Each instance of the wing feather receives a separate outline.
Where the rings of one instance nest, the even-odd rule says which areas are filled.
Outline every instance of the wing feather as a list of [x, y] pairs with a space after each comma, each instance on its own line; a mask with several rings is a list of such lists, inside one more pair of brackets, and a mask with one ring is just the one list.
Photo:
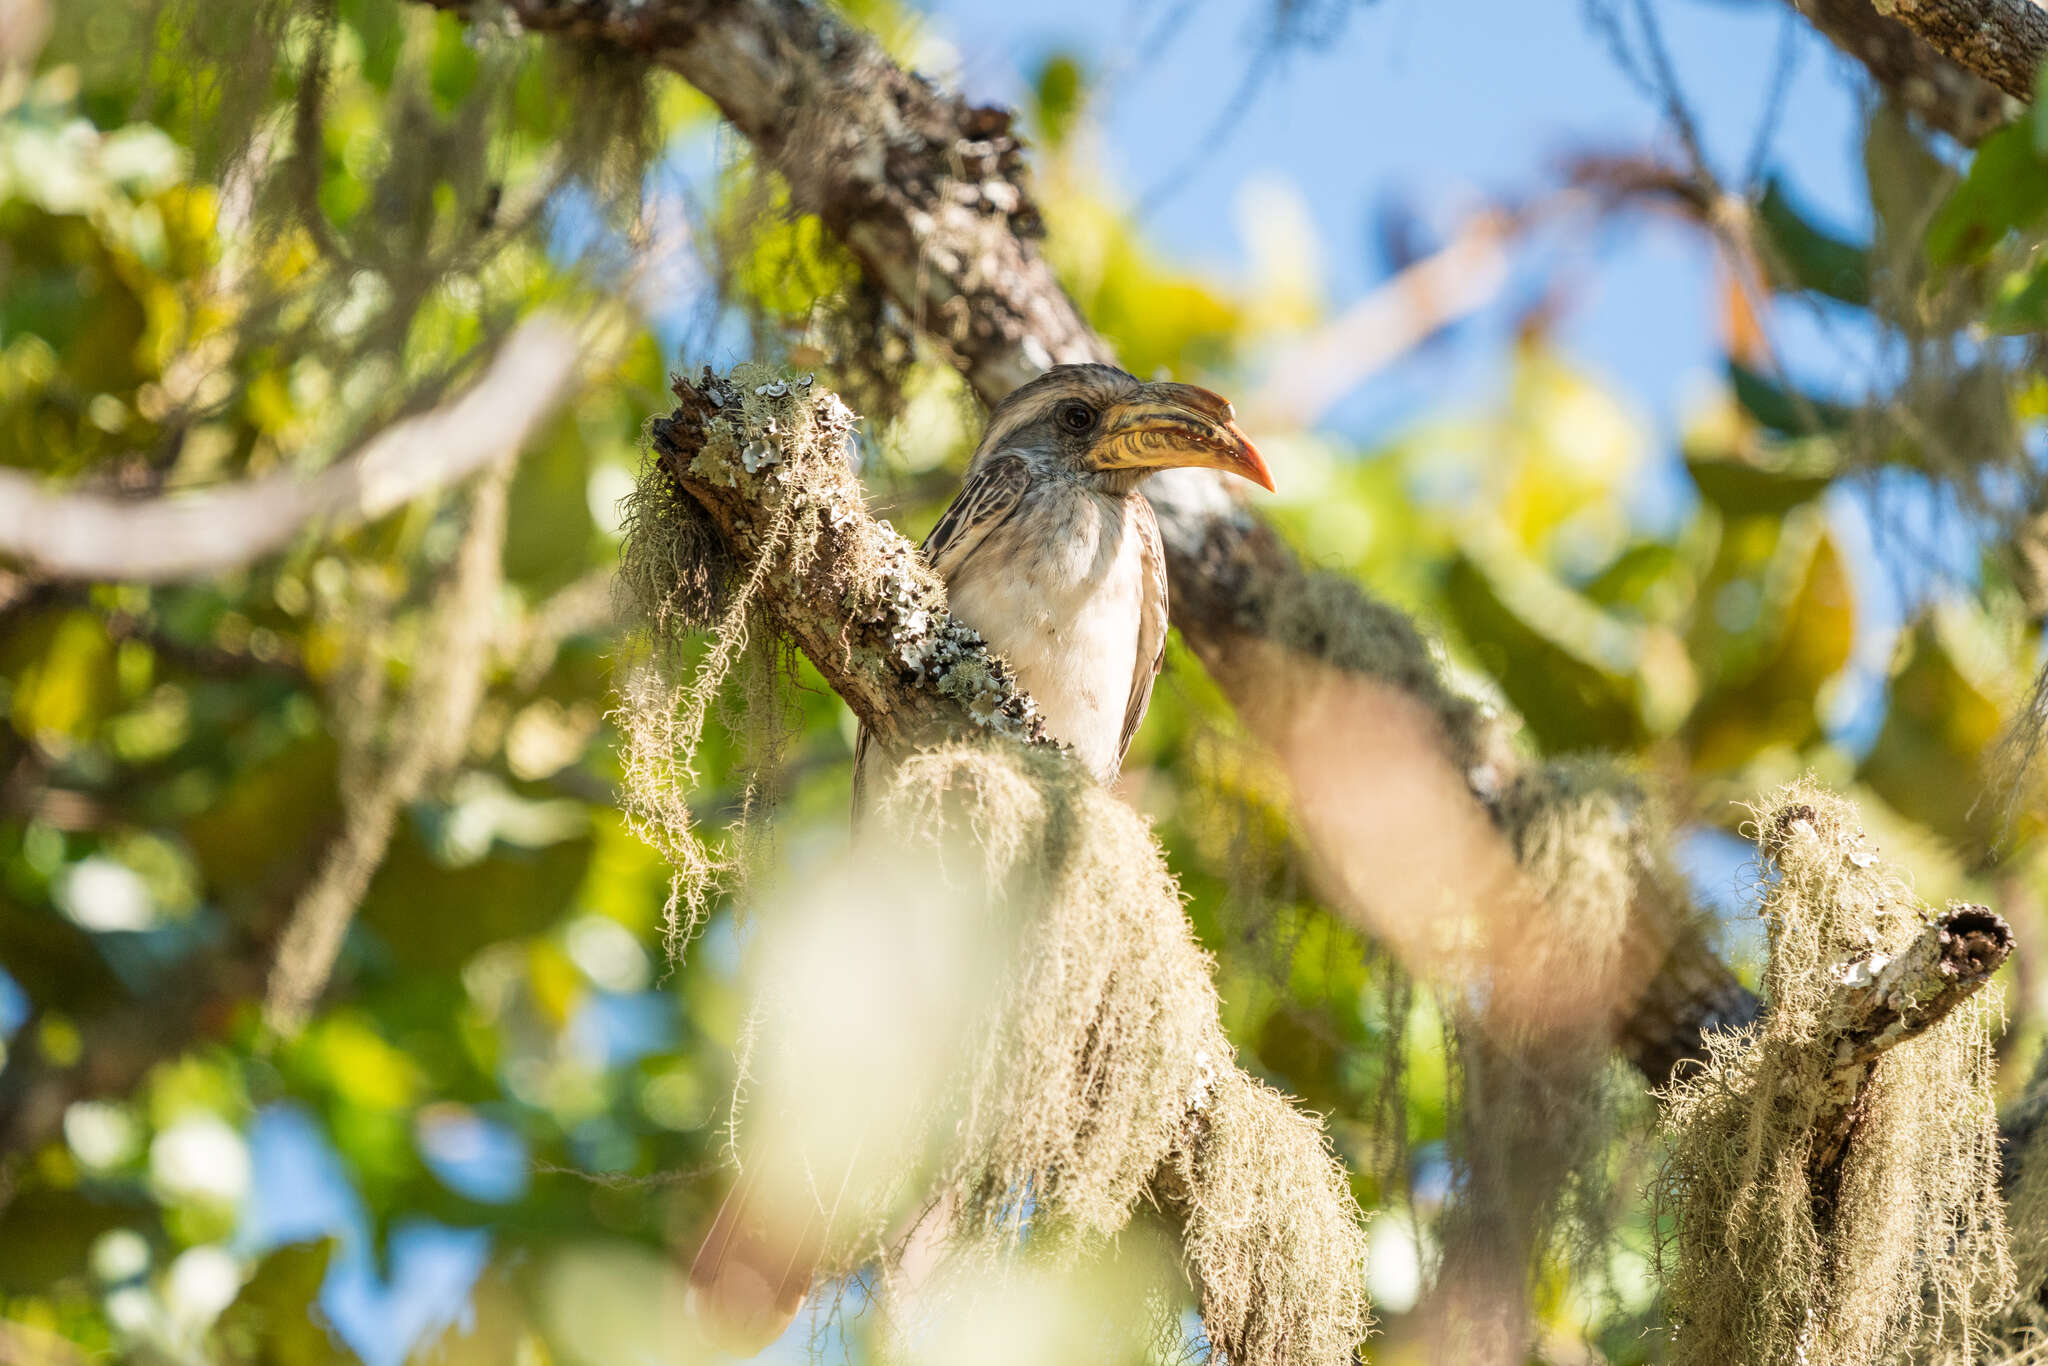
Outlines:
[[1162, 541], [1152, 507], [1141, 493], [1129, 497], [1131, 531], [1140, 539], [1142, 563], [1138, 645], [1132, 682], [1117, 751], [1117, 763], [1119, 770], [1146, 711], [1157, 675], [1162, 668], [1168, 620], [1168, 587]]
[[[1014, 515], [1022, 502], [1030, 477], [1024, 460], [1012, 455], [998, 455], [971, 469], [959, 493], [921, 546], [928, 563], [950, 584], [971, 555], [994, 529]], [[870, 734], [864, 725], [858, 732], [853, 773], [853, 812], [857, 824], [865, 803], [865, 767], [870, 749]]]
[[992, 457], [971, 471], [961, 490], [922, 545], [927, 560], [950, 584], [966, 560], [994, 529], [1008, 520], [1021, 505], [1031, 476], [1022, 458], [1008, 454]]

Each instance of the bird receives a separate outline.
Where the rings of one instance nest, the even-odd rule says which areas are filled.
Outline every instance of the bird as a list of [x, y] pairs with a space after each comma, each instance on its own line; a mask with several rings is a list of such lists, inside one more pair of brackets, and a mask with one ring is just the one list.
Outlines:
[[1146, 709], [1164, 654], [1168, 613], [1166, 565], [1157, 522], [1140, 486], [1157, 469], [1203, 466], [1238, 474], [1272, 492], [1266, 461], [1236, 422], [1231, 403], [1208, 389], [1167, 381], [1144, 382], [1109, 364], [1059, 365], [1018, 388], [994, 408], [957, 496], [924, 542], [923, 553], [947, 584], [950, 608], [1004, 658], [1035, 702], [1049, 736], [1069, 747], [1099, 781], [1114, 782]]
[[[994, 405], [956, 496], [923, 543], [923, 554], [947, 585], [950, 609], [1008, 663], [1021, 687], [1034, 699], [1048, 737], [1065, 745], [1105, 785], [1118, 777], [1163, 663], [1168, 617], [1168, 585], [1161, 533], [1141, 485], [1156, 470], [1187, 466], [1222, 470], [1274, 490], [1267, 462], [1236, 422], [1232, 404], [1209, 389], [1168, 381], [1145, 382], [1110, 364], [1055, 365]], [[694, 1261], [689, 1284], [699, 1320], [724, 1350], [750, 1356], [772, 1343], [800, 1310], [817, 1253], [815, 1226], [750, 1208], [751, 1171], [725, 1199]], [[870, 757], [870, 733], [863, 727], [857, 742], [854, 779], [856, 819]]]

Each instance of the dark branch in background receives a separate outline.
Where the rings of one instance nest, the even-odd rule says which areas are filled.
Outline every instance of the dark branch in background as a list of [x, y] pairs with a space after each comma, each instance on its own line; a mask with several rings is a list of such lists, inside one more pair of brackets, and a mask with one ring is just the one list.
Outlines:
[[[795, 208], [816, 213], [852, 249], [866, 271], [947, 353], [985, 401], [992, 403], [1051, 363], [1111, 359], [1112, 349], [1090, 330], [1032, 242], [1039, 229], [1007, 111], [975, 107], [896, 67], [870, 38], [802, 0], [602, 0], [512, 0], [503, 7], [528, 29], [616, 45], [650, 58], [699, 87], [788, 183]], [[1411, 931], [1427, 905], [1510, 906], [1521, 896], [1511, 837], [1492, 801], [1519, 768], [1499, 722], [1446, 688], [1434, 658], [1412, 623], [1341, 578], [1309, 572], [1273, 528], [1206, 475], [1177, 471], [1150, 484], [1168, 550], [1175, 623], [1254, 732], [1283, 758], [1304, 815], [1315, 816], [1333, 782], [1402, 798], [1379, 806], [1386, 822], [1304, 832], [1333, 902], [1372, 933]], [[1644, 965], [1640, 1000], [1620, 1005], [1615, 1028], [1620, 1048], [1657, 1083], [1682, 1059], [1701, 1056], [1700, 1031], [1750, 1019], [1756, 1004], [1686, 922], [1673, 923], [1667, 905], [1643, 905], [1629, 956]], [[1349, 727], [1342, 737], [1308, 733], [1305, 716]], [[440, 8], [468, 12], [470, 0], [426, 0]]]
[[[2020, 99], [1986, 78], [1973, 63], [1952, 61], [1899, 17], [1885, 13], [1870, 0], [1791, 0], [1799, 12], [1830, 42], [1863, 65], [1877, 83], [1897, 104], [1935, 128], [1970, 146], [2017, 116], [2031, 91], [2014, 92]], [[1909, 6], [1899, 5], [1898, 14], [1903, 17]]]

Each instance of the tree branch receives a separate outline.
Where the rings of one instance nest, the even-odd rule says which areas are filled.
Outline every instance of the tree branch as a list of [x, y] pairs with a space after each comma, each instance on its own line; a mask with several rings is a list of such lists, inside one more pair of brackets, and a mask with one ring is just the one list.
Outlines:
[[1839, 972], [1840, 984], [1827, 1008], [1826, 1036], [1835, 1040], [1835, 1069], [1826, 1082], [1828, 1101], [1817, 1118], [1810, 1168], [1816, 1175], [1816, 1189], [1828, 1189], [1839, 1182], [1839, 1168], [1848, 1148], [1863, 1091], [1874, 1064], [1887, 1050], [1926, 1031], [1987, 982], [2004, 963], [2014, 947], [2012, 931], [2001, 917], [1980, 905], [1955, 905], [1929, 923], [1907, 949], [1889, 960], [1875, 954], [1846, 965]]
[[1870, 0], [1877, 12], [1894, 16], [1938, 52], [2024, 104], [2035, 98], [2037, 77], [2048, 58], [2048, 9], [2032, 0]]
[[1791, 0], [1800, 13], [1838, 48], [1864, 65], [1878, 85], [1899, 105], [1969, 146], [2019, 115], [2032, 90], [2010, 94], [1980, 74], [1974, 64], [1952, 60], [1903, 20], [1904, 5], [1892, 14], [1870, 0]]
[[459, 482], [502, 453], [519, 448], [568, 394], [581, 347], [573, 330], [558, 319], [542, 315], [524, 324], [508, 338], [482, 376], [462, 395], [427, 413], [396, 423], [310, 479], [284, 472], [202, 492], [126, 500], [88, 493], [51, 491], [31, 474], [0, 469], [0, 552], [40, 576], [95, 581], [170, 582], [233, 572], [281, 549], [315, 522], [345, 527], [374, 520], [424, 494]]
[[[1428, 919], [1417, 908], [1449, 903], [1506, 920], [1538, 910], [1514, 862], [1512, 835], [1491, 803], [1518, 765], [1501, 720], [1448, 690], [1430, 646], [1406, 618], [1339, 577], [1309, 573], [1276, 532], [1206, 471], [1168, 471], [1149, 482], [1169, 558], [1174, 623], [1257, 735], [1282, 757], [1305, 819], [1302, 833], [1334, 905], [1373, 933], [1415, 943]], [[1089, 329], [1031, 241], [1040, 228], [1007, 112], [974, 107], [894, 65], [869, 37], [801, 0], [510, 0], [506, 7], [528, 29], [618, 45], [657, 61], [703, 90], [788, 183], [795, 208], [815, 213], [848, 244], [869, 275], [945, 349], [983, 399], [992, 403], [1052, 363], [1110, 359], [1112, 349]], [[1701, 944], [1690, 921], [1646, 924], [1631, 954], [1649, 974], [1639, 1001], [1615, 1003], [1617, 1032], [1629, 1056], [1653, 1070], [1700, 1052], [1699, 1030], [1749, 1017], [1755, 1002]], [[1340, 810], [1338, 791], [1380, 799]], [[468, 12], [475, 0], [425, 0], [440, 8]], [[1318, 734], [1306, 717], [1345, 728]], [[1670, 911], [1647, 903], [1637, 919]]]
[[[944, 586], [908, 540], [869, 517], [859, 479], [845, 462], [805, 461], [800, 478], [791, 469], [798, 452], [776, 452], [750, 469], [746, 461], [703, 456], [708, 426], [744, 401], [734, 382], [706, 372], [700, 386], [680, 381], [674, 387], [680, 406], [650, 426], [653, 449], [677, 485], [709, 515], [722, 541], [747, 561], [764, 560], [762, 594], [775, 626], [803, 650], [885, 749], [895, 750], [965, 731], [984, 730], [1037, 744], [1045, 739], [1034, 704], [973, 630], [948, 613]], [[839, 436], [850, 434], [854, 416], [835, 397], [821, 396], [819, 421], [840, 424]], [[768, 554], [792, 541], [807, 547], [802, 555]], [[879, 566], [890, 572], [882, 592], [872, 582]]]
[[[1176, 1223], [1210, 1337], [1229, 1360], [1253, 1366], [1351, 1362], [1369, 1324], [1364, 1298], [1365, 1243], [1351, 1192], [1317, 1122], [1235, 1065], [1218, 1017], [1209, 960], [1191, 939], [1175, 881], [1147, 829], [1062, 754], [1055, 764], [1013, 770], [1039, 791], [1043, 806], [1007, 808], [1002, 819], [961, 813], [975, 840], [1021, 849], [1049, 840], [1028, 876], [1058, 884], [1066, 867], [1089, 867], [1081, 898], [1098, 908], [1123, 899], [1122, 879], [1131, 878], [1143, 920], [1160, 944], [1115, 973], [1140, 992], [1194, 981], [1193, 1043], [1174, 1050], [1174, 1068], [1191, 1068], [1137, 1108], [1170, 1116], [1167, 1140], [1144, 1151], [1145, 1189]], [[1045, 744], [1035, 705], [973, 629], [947, 611], [944, 585], [909, 540], [868, 514], [859, 480], [843, 456], [856, 419], [838, 399], [742, 366], [734, 375], [675, 384], [679, 407], [650, 426], [653, 449], [669, 478], [710, 520], [730, 558], [745, 606], [803, 651], [886, 752], [981, 732], [1032, 746]], [[1115, 1057], [1062, 1043], [1076, 1094], [1099, 1096], [1130, 1084]], [[1135, 838], [1086, 856], [1075, 850], [1124, 819]], [[1145, 1013], [1148, 1029], [1180, 1030], [1190, 1022], [1164, 1006]], [[1088, 813], [1061, 790], [1084, 793], [1117, 813], [1115, 821]], [[1056, 1089], [1068, 1084], [1051, 1065], [1028, 1075]], [[1118, 1101], [1103, 1101], [1106, 1112], [1085, 1120], [1115, 1126]], [[1091, 1037], [1104, 1015], [1081, 1012]], [[943, 1126], [960, 1134], [977, 1127], [965, 1119]], [[1054, 960], [1083, 947], [1054, 943]]]

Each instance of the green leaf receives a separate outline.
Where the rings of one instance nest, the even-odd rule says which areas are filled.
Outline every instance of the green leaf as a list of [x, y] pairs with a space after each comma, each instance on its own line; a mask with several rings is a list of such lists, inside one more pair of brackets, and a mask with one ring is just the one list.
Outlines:
[[2036, 96], [2032, 113], [2033, 143], [2037, 156], [2048, 160], [2048, 63], [2044, 65], [2036, 80]]
[[2010, 232], [2027, 228], [2048, 213], [2048, 160], [2036, 152], [2032, 123], [2023, 120], [1998, 131], [1979, 146], [1967, 177], [1948, 195], [1927, 230], [1926, 251], [1931, 264], [1950, 267], [1981, 262]]
[[1079, 61], [1069, 52], [1055, 52], [1048, 57], [1040, 69], [1034, 86], [1036, 127], [1047, 145], [1056, 149], [1064, 143], [1084, 105], [1085, 83]]
[[1446, 587], [1447, 605], [1474, 654], [1499, 684], [1544, 749], [1553, 752], [1590, 748], [1633, 746], [1650, 734], [1637, 699], [1643, 639], [1640, 631], [1606, 613], [1519, 553], [1488, 538], [1474, 537], [1451, 566]]
[[394, 843], [362, 903], [359, 920], [385, 938], [395, 958], [405, 966], [453, 974], [484, 944], [533, 935], [554, 924], [569, 908], [589, 864], [594, 842], [586, 835], [530, 851], [499, 845], [492, 855], [470, 866], [451, 868], [437, 862], [409, 829]]
[[2012, 273], [2000, 285], [1986, 314], [1985, 323], [1990, 330], [2007, 335], [2025, 335], [2048, 330], [2048, 260], [2043, 260], [2026, 269]]
[[1730, 518], [1723, 532], [1716, 564], [1703, 585], [1688, 644], [1689, 653], [1710, 676], [1687, 730], [1696, 772], [1731, 772], [1771, 745], [1796, 751], [1820, 737], [1817, 692], [1848, 662], [1855, 635], [1855, 602], [1846, 569], [1818, 508], [1805, 506], [1784, 517]]
[[1871, 254], [1868, 247], [1835, 235], [1813, 224], [1790, 200], [1778, 180], [1771, 180], [1758, 207], [1759, 217], [1777, 257], [1769, 263], [1789, 276], [1785, 283], [1858, 306], [1869, 305]]
[[1982, 800], [1979, 786], [1957, 782], [1953, 775], [1979, 772], [1986, 751], [1999, 735], [2006, 701], [1998, 684], [2010, 665], [1987, 623], [1959, 606], [1928, 613], [1912, 629], [1905, 658], [1891, 680], [1886, 720], [1858, 776], [1900, 813], [1923, 825], [1971, 856], [1983, 856], [1997, 837], [2003, 812], [1998, 801]]
[[214, 1329], [228, 1360], [244, 1366], [337, 1366], [358, 1360], [331, 1335], [316, 1302], [336, 1242], [334, 1238], [283, 1246], [265, 1258], [237, 1297], [222, 1314]]
[[94, 1240], [109, 1230], [126, 1227], [148, 1234], [156, 1229], [155, 1212], [131, 1199], [98, 1198], [79, 1188], [61, 1189], [42, 1186], [25, 1189], [14, 1195], [0, 1215], [0, 1293], [31, 1293], [46, 1290], [54, 1283], [73, 1278], [83, 1281], [89, 1273], [89, 1253]]
[[1842, 405], [1800, 394], [1731, 358], [1726, 365], [1734, 395], [1744, 410], [1767, 428], [1784, 435], [1801, 436], [1840, 431], [1848, 425], [1852, 410]]

